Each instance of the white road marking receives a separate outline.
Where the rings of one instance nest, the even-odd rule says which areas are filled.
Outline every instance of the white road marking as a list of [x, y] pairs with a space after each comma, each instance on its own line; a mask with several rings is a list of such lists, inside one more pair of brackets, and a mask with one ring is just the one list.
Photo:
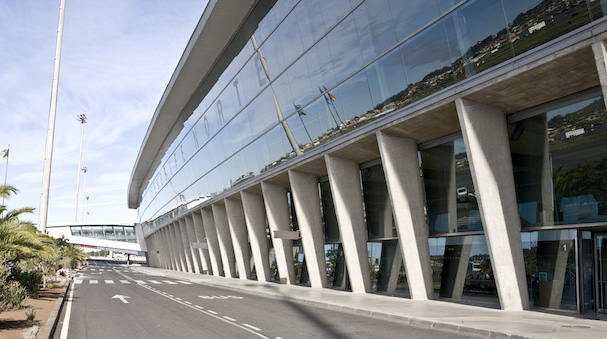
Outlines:
[[181, 301], [182, 299], [178, 297], [175, 297], [175, 299]]
[[130, 281], [126, 280], [118, 280], [123, 284], [130, 284]]
[[150, 283], [155, 284], [163, 284], [161, 282], [154, 280], [148, 280]]
[[203, 307], [198, 305], [195, 305], [193, 306], [199, 309], [205, 309]]
[[174, 285], [179, 284], [173, 281], [163, 280], [162, 282], [169, 284], [173, 284], [171, 285], [176, 284]]
[[74, 280], [74, 283], [77, 284], [82, 284], [84, 280]]
[[68, 335], [70, 318], [71, 316], [71, 310], [73, 298], [74, 288], [74, 286], [71, 286], [71, 290], [67, 302], [67, 307], [65, 313], [63, 325], [61, 330], [61, 334], [60, 339], [67, 339]]
[[189, 285], [190, 284], [194, 284], [192, 282], [180, 281], [176, 281], [179, 283]]
[[141, 280], [134, 280], [136, 283], [141, 284], [147, 284], [145, 281]]
[[89, 284], [98, 284], [98, 280], [89, 280]]
[[114, 284], [114, 281], [112, 280], [105, 280], [105, 283], [108, 284]]
[[243, 323], [243, 326], [245, 326], [252, 329], [257, 331], [261, 331], [261, 329], [245, 323]]
[[188, 301], [185, 301], [183, 302], [189, 305], [192, 305], [192, 303]]
[[210, 310], [206, 310], [210, 313], [215, 315], [219, 314], [217, 312]]
[[235, 322], [237, 320], [232, 318], [225, 316], [222, 317], [224, 318], [231, 321]]

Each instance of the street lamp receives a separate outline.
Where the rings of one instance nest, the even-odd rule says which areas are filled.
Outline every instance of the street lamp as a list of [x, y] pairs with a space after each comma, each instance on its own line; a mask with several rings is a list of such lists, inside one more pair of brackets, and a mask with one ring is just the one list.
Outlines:
[[[86, 196], [86, 179], [87, 167], [83, 167], [82, 170], [84, 174], [84, 180], [83, 191], [83, 195], [85, 195], [85, 199], [88, 200], [88, 196]], [[83, 203], [82, 210], [83, 208], [82, 214], [81, 221], [84, 221], [84, 216], [86, 201]]]
[[[84, 130], [84, 126], [87, 121], [85, 114], [81, 114], [77, 116], [77, 117], [80, 122], [82, 126], [81, 132], [80, 149], [79, 157], [78, 170], [77, 188], [76, 195], [75, 209], [74, 216], [74, 222], [77, 222], [78, 202], [79, 189], [80, 179], [80, 174], [82, 158], [83, 140]], [[84, 167], [83, 171], [86, 173], [86, 169]]]

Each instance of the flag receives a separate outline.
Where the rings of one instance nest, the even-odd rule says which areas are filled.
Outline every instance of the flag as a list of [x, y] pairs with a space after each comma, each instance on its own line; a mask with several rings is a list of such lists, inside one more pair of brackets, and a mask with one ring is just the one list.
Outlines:
[[7, 157], [9, 153], [9, 149], [4, 149], [1, 153], [0, 151], [0, 156], [5, 157]]
[[331, 94], [325, 86], [324, 89], [327, 93], [327, 94], [332, 101], [335, 101], [336, 99], [336, 97]]
[[300, 104], [294, 104], [295, 108], [296, 109], [298, 114], [301, 115], [307, 115], [307, 112], [304, 110], [302, 108]]

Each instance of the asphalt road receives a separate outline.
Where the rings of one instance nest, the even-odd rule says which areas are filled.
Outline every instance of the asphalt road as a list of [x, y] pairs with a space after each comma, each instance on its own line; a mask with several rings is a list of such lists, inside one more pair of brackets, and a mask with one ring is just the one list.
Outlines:
[[[134, 338], [267, 338], [276, 339], [311, 338], [479, 338], [473, 335], [465, 336], [460, 334], [405, 325], [394, 322], [305, 305], [290, 301], [269, 298], [193, 283], [164, 276], [143, 274], [127, 266], [98, 261], [94, 261], [74, 278], [73, 295], [65, 305], [55, 338]], [[66, 312], [69, 318], [68, 327], [64, 327]]]

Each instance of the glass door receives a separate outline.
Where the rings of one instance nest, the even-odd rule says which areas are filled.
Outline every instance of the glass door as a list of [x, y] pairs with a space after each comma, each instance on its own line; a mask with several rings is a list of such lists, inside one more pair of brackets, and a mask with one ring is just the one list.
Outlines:
[[597, 286], [597, 311], [603, 313], [607, 313], [607, 233], [604, 233], [595, 235], [596, 253], [596, 264]]

